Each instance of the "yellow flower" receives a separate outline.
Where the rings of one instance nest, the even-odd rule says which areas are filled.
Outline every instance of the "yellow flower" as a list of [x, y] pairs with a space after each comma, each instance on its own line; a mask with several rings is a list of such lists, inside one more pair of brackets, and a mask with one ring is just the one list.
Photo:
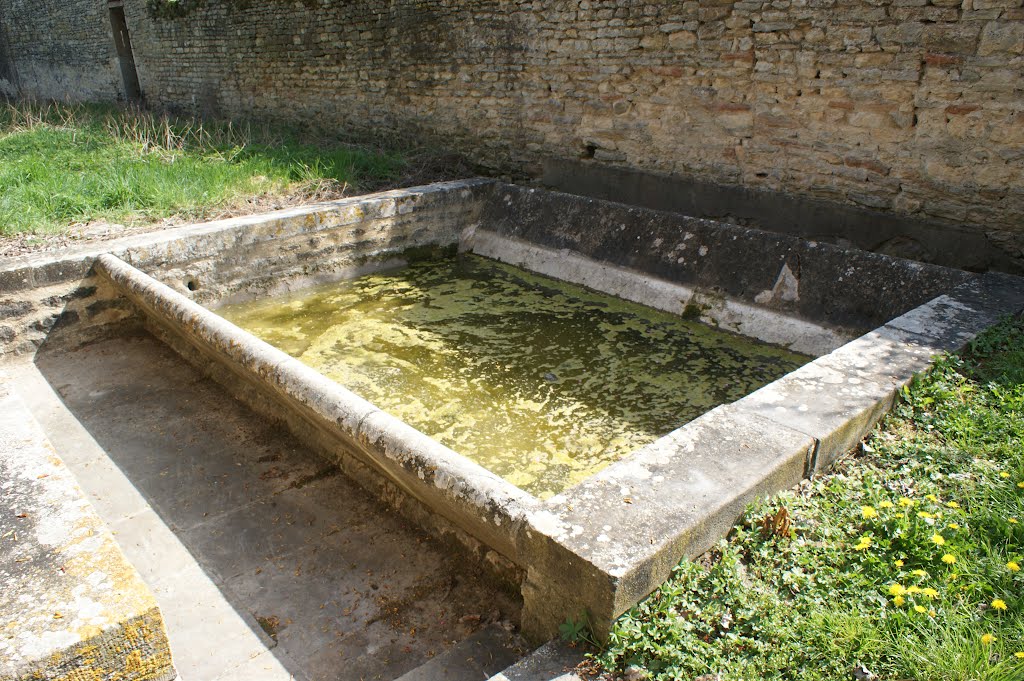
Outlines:
[[925, 613], [927, 609], [920, 605], [914, 605], [914, 610], [919, 613]]
[[945, 540], [940, 534], [936, 533], [931, 537], [931, 541], [937, 545], [941, 546], [945, 544]]
[[926, 577], [928, 573], [925, 570], [921, 569], [916, 569], [912, 571], [913, 575], [921, 577]]
[[904, 561], [900, 559], [897, 559], [894, 563], [896, 567], [903, 567], [904, 565]]
[[1008, 518], [1008, 523], [1012, 524], [1016, 524], [1019, 522], [1018, 521], [1015, 517], [1012, 517]]
[[921, 592], [921, 588], [915, 585], [912, 585], [906, 589], [906, 593], [910, 595], [915, 594]]
[[897, 606], [901, 606], [905, 603], [905, 599], [901, 596], [898, 595], [893, 598], [893, 603]]
[[938, 597], [938, 591], [933, 588], [929, 587], [923, 590], [922, 593], [926, 596], [933, 599]]
[[999, 471], [999, 477], [1004, 478], [1009, 478], [1010, 474], [1009, 473], [1005, 471], [1001, 471], [1000, 473]]
[[1024, 651], [1014, 652], [1014, 656], [1018, 659], [1024, 659]]
[[909, 498], [903, 497], [898, 502], [900, 506], [908, 507], [914, 505], [915, 501]]
[[947, 564], [952, 566], [956, 561], [956, 557], [952, 554], [947, 553], [942, 556], [941, 561]]
[[1017, 483], [1017, 487], [1023, 489], [1024, 489], [1024, 481], [1022, 481]]
[[1007, 609], [1006, 603], [1001, 599], [996, 598], [991, 602], [991, 606], [993, 609], [1002, 611]]
[[927, 494], [925, 498], [930, 501], [934, 502], [938, 502], [938, 498], [933, 494]]
[[956, 530], [960, 529], [960, 525], [957, 523], [951, 523], [947, 526], [951, 529]]
[[1006, 565], [1007, 569], [1013, 572], [1017, 572], [1021, 569], [1019, 564], [1015, 561], [1009, 561]]
[[860, 538], [858, 544], [853, 547], [854, 549], [859, 551], [868, 549], [872, 544], [871, 538], [865, 535]]
[[955, 501], [950, 501], [946, 503], [947, 507], [956, 509], [960, 507], [960, 505]]
[[871, 506], [861, 506], [862, 517], [865, 519], [870, 519], [879, 516], [875, 508]]
[[934, 609], [930, 609], [928, 612], [929, 616], [934, 617], [936, 616], [936, 612]]
[[950, 574], [948, 578], [950, 581], [955, 580], [959, 578], [959, 574], [954, 572]]
[[935, 516], [927, 512], [921, 511], [920, 510], [917, 514], [918, 517], [925, 519], [933, 519]]
[[900, 583], [895, 583], [890, 586], [888, 591], [890, 595], [895, 596], [900, 596], [906, 593], [906, 589]]
[[886, 509], [891, 508], [895, 505], [891, 501], [887, 500], [884, 500], [880, 502], [879, 501], [878, 508]]
[[986, 645], [993, 643], [997, 639], [992, 633], [987, 633], [981, 636], [981, 642]]

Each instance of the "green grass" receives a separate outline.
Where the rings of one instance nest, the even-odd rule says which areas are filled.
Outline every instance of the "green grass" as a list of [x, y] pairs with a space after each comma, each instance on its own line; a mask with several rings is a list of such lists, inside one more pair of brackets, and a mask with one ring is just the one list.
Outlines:
[[[1024, 572], [1013, 569], [1024, 564], [1024, 321], [1007, 320], [977, 339], [963, 355], [942, 357], [930, 373], [905, 392], [903, 401], [867, 441], [863, 455], [843, 461], [834, 472], [750, 508], [728, 537], [700, 563], [684, 561], [661, 589], [620, 619], [599, 660], [610, 673], [633, 667], [657, 679], [690, 679], [714, 673], [721, 679], [851, 679], [854, 664], [863, 664], [880, 679], [932, 681], [1024, 679]], [[793, 524], [787, 536], [762, 532], [760, 520], [785, 506]]]
[[107, 106], [17, 103], [0, 105], [0, 234], [58, 231], [73, 224], [99, 220], [129, 223], [152, 222], [169, 216], [200, 218], [231, 211], [255, 200], [286, 196], [298, 200], [337, 195], [346, 187], [354, 191], [377, 186], [400, 173], [406, 163], [402, 155], [337, 143], [315, 147], [288, 130], [169, 118], [136, 109]]

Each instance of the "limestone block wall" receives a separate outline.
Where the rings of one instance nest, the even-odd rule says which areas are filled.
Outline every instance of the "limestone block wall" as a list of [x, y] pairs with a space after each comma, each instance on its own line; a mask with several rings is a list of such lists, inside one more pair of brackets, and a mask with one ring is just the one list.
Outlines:
[[46, 99], [116, 100], [124, 96], [106, 0], [1, 0], [0, 5], [0, 95], [24, 94]]
[[[982, 235], [1013, 258], [1024, 258], [1024, 0], [327, 0], [244, 2], [208, 0], [185, 18], [152, 19], [141, 0], [124, 0], [142, 87], [151, 104], [179, 110], [236, 117], [274, 118], [423, 136], [460, 150], [493, 168], [532, 173], [545, 158], [573, 159], [773, 191], [888, 212], [957, 227]], [[1, 0], [16, 15], [11, 32], [19, 51], [24, 32], [17, 28], [32, 3], [78, 17], [83, 7], [103, 7], [101, 0], [29, 3], [25, 0]], [[51, 45], [54, 64], [63, 63], [63, 48]], [[111, 42], [96, 29], [95, 39]]]

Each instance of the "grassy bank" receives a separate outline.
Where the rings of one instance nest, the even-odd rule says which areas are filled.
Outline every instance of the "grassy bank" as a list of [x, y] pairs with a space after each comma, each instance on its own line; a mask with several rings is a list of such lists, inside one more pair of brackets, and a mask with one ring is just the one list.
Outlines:
[[[661, 589], [620, 620], [600, 660], [606, 670], [641, 679], [853, 679], [856, 664], [879, 679], [954, 680], [1024, 680], [1024, 460], [1024, 321], [1007, 321], [978, 339], [962, 356], [943, 358], [929, 375], [904, 393], [904, 401], [866, 443], [863, 454], [841, 463], [835, 471], [750, 509], [726, 540], [700, 562], [684, 562]], [[789, 522], [764, 522], [781, 512]]]
[[334, 140], [313, 144], [291, 131], [264, 126], [239, 126], [224, 122], [172, 118], [134, 109], [109, 106], [17, 103], [0, 105], [0, 234], [57, 232], [73, 224], [95, 221], [138, 224], [175, 216], [185, 219], [200, 219], [253, 210], [276, 199], [291, 203], [341, 196], [385, 185], [405, 172], [407, 160], [402, 153], [344, 144]]

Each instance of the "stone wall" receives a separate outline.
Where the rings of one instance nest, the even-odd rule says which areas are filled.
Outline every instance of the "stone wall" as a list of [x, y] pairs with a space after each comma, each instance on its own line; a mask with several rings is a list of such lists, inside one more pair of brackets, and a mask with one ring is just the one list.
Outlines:
[[[17, 93], [48, 99], [114, 100], [124, 98], [106, 0], [1, 0], [0, 5], [0, 95]], [[7, 55], [7, 69], [3, 65], [4, 51]]]
[[[1024, 91], [1024, 0], [738, 0], [323, 0], [235, 3], [213, 0], [183, 19], [150, 19], [141, 0], [124, 0], [143, 89], [150, 103], [187, 112], [300, 121], [423, 136], [464, 151], [493, 168], [535, 174], [545, 158], [580, 159], [592, 166], [617, 166], [858, 206], [968, 230], [1018, 259], [1024, 257]], [[21, 63], [22, 22], [31, 4], [59, 14], [56, 3], [3, 0], [18, 21], [12, 23], [23, 87], [32, 80]], [[77, 18], [84, 6], [101, 7], [99, 0], [66, 0], [60, 7]], [[55, 64], [66, 64], [64, 42], [50, 46]], [[109, 36], [93, 30], [93, 37], [110, 43]], [[117, 73], [111, 62], [104, 77]]]

